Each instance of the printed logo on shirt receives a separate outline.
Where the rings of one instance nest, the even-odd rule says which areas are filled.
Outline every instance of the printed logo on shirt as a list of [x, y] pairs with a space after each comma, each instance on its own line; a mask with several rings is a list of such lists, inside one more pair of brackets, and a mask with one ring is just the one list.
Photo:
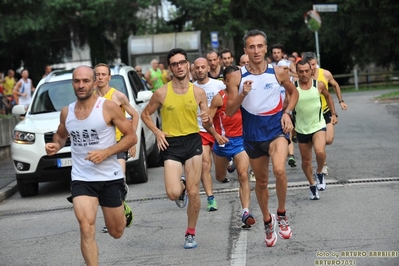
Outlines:
[[90, 130], [90, 134], [88, 129], [84, 129], [82, 132], [78, 131], [72, 131], [70, 132], [70, 136], [72, 139], [72, 144], [75, 146], [85, 146], [94, 145], [99, 143], [99, 139], [97, 131], [94, 129]]
[[264, 90], [269, 90], [273, 88], [273, 84], [269, 83], [267, 84], [265, 84]]

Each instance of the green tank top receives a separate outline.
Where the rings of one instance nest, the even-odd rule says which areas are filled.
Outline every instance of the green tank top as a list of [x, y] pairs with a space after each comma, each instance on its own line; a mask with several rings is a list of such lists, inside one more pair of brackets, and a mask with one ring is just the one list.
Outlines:
[[160, 111], [162, 119], [162, 131], [166, 132], [170, 137], [186, 136], [187, 135], [199, 132], [199, 128], [197, 120], [197, 115], [198, 105], [194, 95], [194, 88], [192, 83], [190, 83], [187, 93], [183, 94], [176, 94], [173, 90], [172, 86], [172, 82], [169, 82], [165, 99]]
[[164, 85], [163, 81], [162, 80], [162, 72], [159, 68], [156, 70], [155, 70], [152, 68], [150, 68], [150, 74], [151, 72], [150, 79], [158, 78], [154, 81], [152, 81], [153, 87], [152, 91], [154, 92], [156, 90]]
[[310, 89], [304, 90], [300, 88], [298, 80], [294, 83], [299, 93], [299, 98], [295, 108], [296, 115], [295, 116], [295, 129], [297, 133], [304, 134], [311, 134], [321, 129], [327, 127], [323, 116], [321, 100], [320, 94], [317, 87], [317, 80], [312, 80], [312, 85]]

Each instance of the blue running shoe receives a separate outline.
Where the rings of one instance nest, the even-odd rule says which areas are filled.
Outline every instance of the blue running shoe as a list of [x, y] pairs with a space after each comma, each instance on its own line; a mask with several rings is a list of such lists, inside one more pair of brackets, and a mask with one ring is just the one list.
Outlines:
[[197, 244], [195, 240], [194, 241], [194, 236], [192, 235], [186, 235], [185, 240], [184, 249], [189, 249], [196, 248], [197, 246]]

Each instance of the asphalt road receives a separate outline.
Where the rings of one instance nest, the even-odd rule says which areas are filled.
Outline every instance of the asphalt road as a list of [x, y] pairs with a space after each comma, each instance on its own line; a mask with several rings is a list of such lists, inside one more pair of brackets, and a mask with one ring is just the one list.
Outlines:
[[[384, 92], [378, 91], [361, 93], [345, 93], [344, 98], [349, 107], [346, 112], [338, 111], [339, 117], [334, 144], [327, 148], [328, 162], [330, 169], [327, 178], [327, 190], [321, 193], [321, 201], [308, 201], [309, 191], [300, 167], [287, 169], [289, 188], [287, 199], [287, 212], [293, 232], [292, 240], [278, 240], [274, 248], [266, 248], [263, 242], [264, 234], [260, 211], [254, 193], [251, 194], [251, 210], [259, 222], [248, 230], [241, 229], [238, 184], [235, 174], [228, 174], [232, 182], [225, 184], [214, 182], [214, 189], [219, 208], [217, 212], [206, 212], [206, 196], [201, 196], [202, 206], [198, 223], [196, 240], [199, 246], [193, 250], [183, 250], [184, 233], [186, 226], [186, 211], [179, 208], [165, 197], [163, 178], [163, 168], [154, 168], [149, 170], [150, 177], [148, 183], [130, 186], [128, 201], [135, 214], [134, 225], [125, 231], [125, 235], [120, 240], [114, 240], [107, 234], [100, 233], [104, 218], [99, 210], [97, 225], [100, 265], [327, 265], [333, 262], [337, 265], [399, 265], [399, 239], [395, 232], [399, 222], [398, 204], [399, 200], [399, 143], [397, 139], [399, 127], [399, 103], [376, 103], [372, 98]], [[31, 198], [21, 198], [18, 193], [0, 203], [0, 265], [84, 265], [80, 250], [79, 230], [71, 205], [65, 199], [69, 194], [68, 182], [40, 184], [39, 195]], [[274, 187], [274, 177], [270, 176], [270, 210], [278, 208]]]

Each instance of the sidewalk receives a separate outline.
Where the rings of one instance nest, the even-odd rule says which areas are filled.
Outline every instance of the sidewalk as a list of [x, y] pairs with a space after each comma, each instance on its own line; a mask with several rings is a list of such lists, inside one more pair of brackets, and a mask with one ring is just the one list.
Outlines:
[[0, 202], [1, 202], [10, 196], [17, 192], [17, 184], [15, 176], [15, 171], [12, 163], [12, 159], [13, 158], [9, 157], [8, 158], [1, 160], [0, 161]]

